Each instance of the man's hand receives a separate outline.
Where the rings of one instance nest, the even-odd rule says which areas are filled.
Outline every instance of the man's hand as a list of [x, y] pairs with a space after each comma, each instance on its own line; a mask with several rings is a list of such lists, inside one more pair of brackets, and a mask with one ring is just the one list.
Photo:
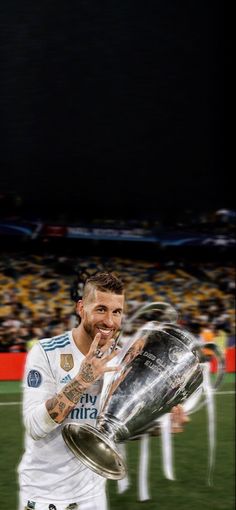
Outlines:
[[100, 347], [99, 343], [101, 338], [101, 333], [97, 333], [90, 347], [89, 351], [81, 365], [80, 371], [76, 377], [77, 380], [86, 388], [90, 387], [96, 380], [102, 377], [105, 372], [116, 371], [120, 370], [121, 366], [108, 366], [108, 363], [117, 355], [119, 351], [117, 350], [110, 352], [111, 347], [114, 345], [114, 339], [108, 340], [104, 345]]
[[182, 405], [180, 404], [179, 404], [171, 409], [171, 431], [172, 433], [176, 433], [183, 432], [184, 430], [184, 425], [190, 421], [190, 419], [185, 412]]
[[[190, 419], [185, 412], [182, 406], [182, 405], [179, 404], [171, 409], [171, 432], [174, 433], [179, 433], [184, 431], [184, 425], [188, 423]], [[149, 432], [151, 436], [159, 436], [160, 434], [160, 426], [159, 424], [155, 427], [154, 427], [147, 432]]]
[[[107, 363], [117, 355], [119, 351], [115, 350], [111, 354], [110, 350], [114, 342], [113, 338], [106, 343], [106, 344], [100, 347], [99, 342], [101, 338], [101, 334], [99, 332], [95, 337], [92, 343], [89, 351], [81, 365], [80, 370], [76, 377], [66, 384], [62, 390], [52, 398], [46, 401], [46, 408], [51, 418], [57, 423], [62, 423], [69, 413], [79, 401], [82, 394], [86, 392], [89, 387], [106, 372], [111, 371], [116, 371], [120, 370], [121, 366], [107, 366]], [[108, 354], [104, 354], [108, 351]]]

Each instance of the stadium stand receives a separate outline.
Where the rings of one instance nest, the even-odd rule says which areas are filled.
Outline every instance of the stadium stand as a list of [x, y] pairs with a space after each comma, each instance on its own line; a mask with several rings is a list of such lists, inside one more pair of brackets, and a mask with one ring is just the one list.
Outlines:
[[[73, 224], [64, 218], [64, 222], [56, 223], [55, 219], [22, 220], [16, 217], [4, 217], [1, 222], [0, 233], [4, 248], [0, 256], [0, 353], [24, 354], [39, 338], [56, 335], [76, 324], [75, 301], [81, 294], [81, 290], [85, 277], [100, 269], [113, 270], [120, 274], [126, 285], [127, 304], [124, 321], [142, 304], [153, 301], [166, 301], [175, 306], [179, 313], [179, 321], [203, 340], [213, 339], [225, 352], [230, 348], [234, 354], [235, 344], [235, 266], [232, 260], [232, 249], [235, 245], [233, 230], [235, 223], [235, 215], [233, 211], [222, 210], [196, 216], [187, 213], [172, 220], [166, 218], [154, 221], [142, 220], [92, 220], [87, 224], [74, 220]], [[235, 363], [229, 362], [233, 372]]]

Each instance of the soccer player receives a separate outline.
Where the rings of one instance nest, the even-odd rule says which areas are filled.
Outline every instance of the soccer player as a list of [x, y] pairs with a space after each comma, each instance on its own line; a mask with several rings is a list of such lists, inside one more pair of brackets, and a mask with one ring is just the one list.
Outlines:
[[83, 297], [77, 304], [77, 311], [81, 320], [79, 326], [59, 336], [39, 341], [30, 351], [27, 358], [24, 381], [23, 416], [26, 431], [25, 452], [19, 466], [20, 509], [51, 510], [77, 509], [82, 510], [106, 510], [105, 479], [91, 471], [78, 461], [64, 443], [61, 432], [62, 426], [69, 422], [85, 422], [94, 425], [97, 416], [103, 373], [118, 369], [107, 365], [118, 352], [110, 350], [120, 329], [124, 302], [124, 291], [122, 282], [114, 275], [109, 273], [100, 273], [86, 280]]
[[111, 273], [97, 273], [86, 280], [82, 299], [76, 304], [80, 322], [77, 327], [56, 337], [41, 340], [28, 352], [23, 385], [24, 390], [23, 401], [23, 419], [26, 431], [24, 454], [18, 468], [19, 478], [19, 510], [107, 510], [105, 478], [96, 474], [79, 461], [66, 445], [62, 437], [62, 427], [67, 423], [88, 423], [94, 426], [98, 410], [103, 376], [105, 372], [119, 370], [119, 367], [112, 366], [110, 362], [116, 355], [118, 351], [111, 348], [121, 327], [121, 322], [124, 305], [124, 291], [123, 284], [117, 276]]

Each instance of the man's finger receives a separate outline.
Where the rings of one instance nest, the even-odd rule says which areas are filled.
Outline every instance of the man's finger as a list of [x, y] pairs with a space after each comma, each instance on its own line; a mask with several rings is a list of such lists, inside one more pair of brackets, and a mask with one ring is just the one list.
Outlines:
[[110, 349], [111, 349], [114, 344], [115, 340], [113, 338], [109, 340], [108, 339], [107, 343], [100, 347], [99, 345], [99, 348], [100, 350], [103, 354]]
[[191, 420], [190, 419], [185, 412], [183, 407], [180, 403], [177, 407], [178, 408], [179, 418], [178, 417], [179, 421], [180, 424], [187, 423]]
[[101, 338], [101, 334], [100, 332], [96, 334], [94, 338], [92, 343], [91, 344], [88, 354], [93, 354], [96, 349], [97, 349], [99, 342]]
[[102, 358], [105, 363], [107, 363], [116, 356], [117, 356], [117, 355], [119, 352], [118, 348], [117, 350], [115, 350], [111, 353], [103, 358]]
[[182, 429], [182, 425], [185, 423], [187, 423], [191, 420], [190, 419], [185, 412], [182, 405], [180, 404], [172, 408], [171, 415], [172, 423], [174, 427], [177, 427]]
[[122, 367], [120, 364], [119, 366], [107, 367], [104, 369], [104, 372], [118, 371], [122, 369]]

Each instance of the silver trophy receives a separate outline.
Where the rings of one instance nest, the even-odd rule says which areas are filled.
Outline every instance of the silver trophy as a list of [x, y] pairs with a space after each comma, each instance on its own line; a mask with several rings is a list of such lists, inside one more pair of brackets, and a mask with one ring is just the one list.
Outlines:
[[191, 333], [175, 323], [177, 316], [173, 314], [173, 322], [167, 322], [149, 321], [142, 325], [137, 332], [121, 349], [117, 357], [117, 364], [122, 366], [121, 371], [105, 374], [99, 413], [95, 428], [90, 425], [68, 424], [63, 427], [62, 434], [67, 445], [78, 459], [95, 472], [109, 479], [122, 479], [126, 474], [127, 470], [125, 462], [118, 450], [117, 443], [124, 442], [144, 433], [152, 427], [158, 418], [167, 413], [176, 405], [185, 401], [202, 383], [203, 375], [198, 355], [199, 343]]

